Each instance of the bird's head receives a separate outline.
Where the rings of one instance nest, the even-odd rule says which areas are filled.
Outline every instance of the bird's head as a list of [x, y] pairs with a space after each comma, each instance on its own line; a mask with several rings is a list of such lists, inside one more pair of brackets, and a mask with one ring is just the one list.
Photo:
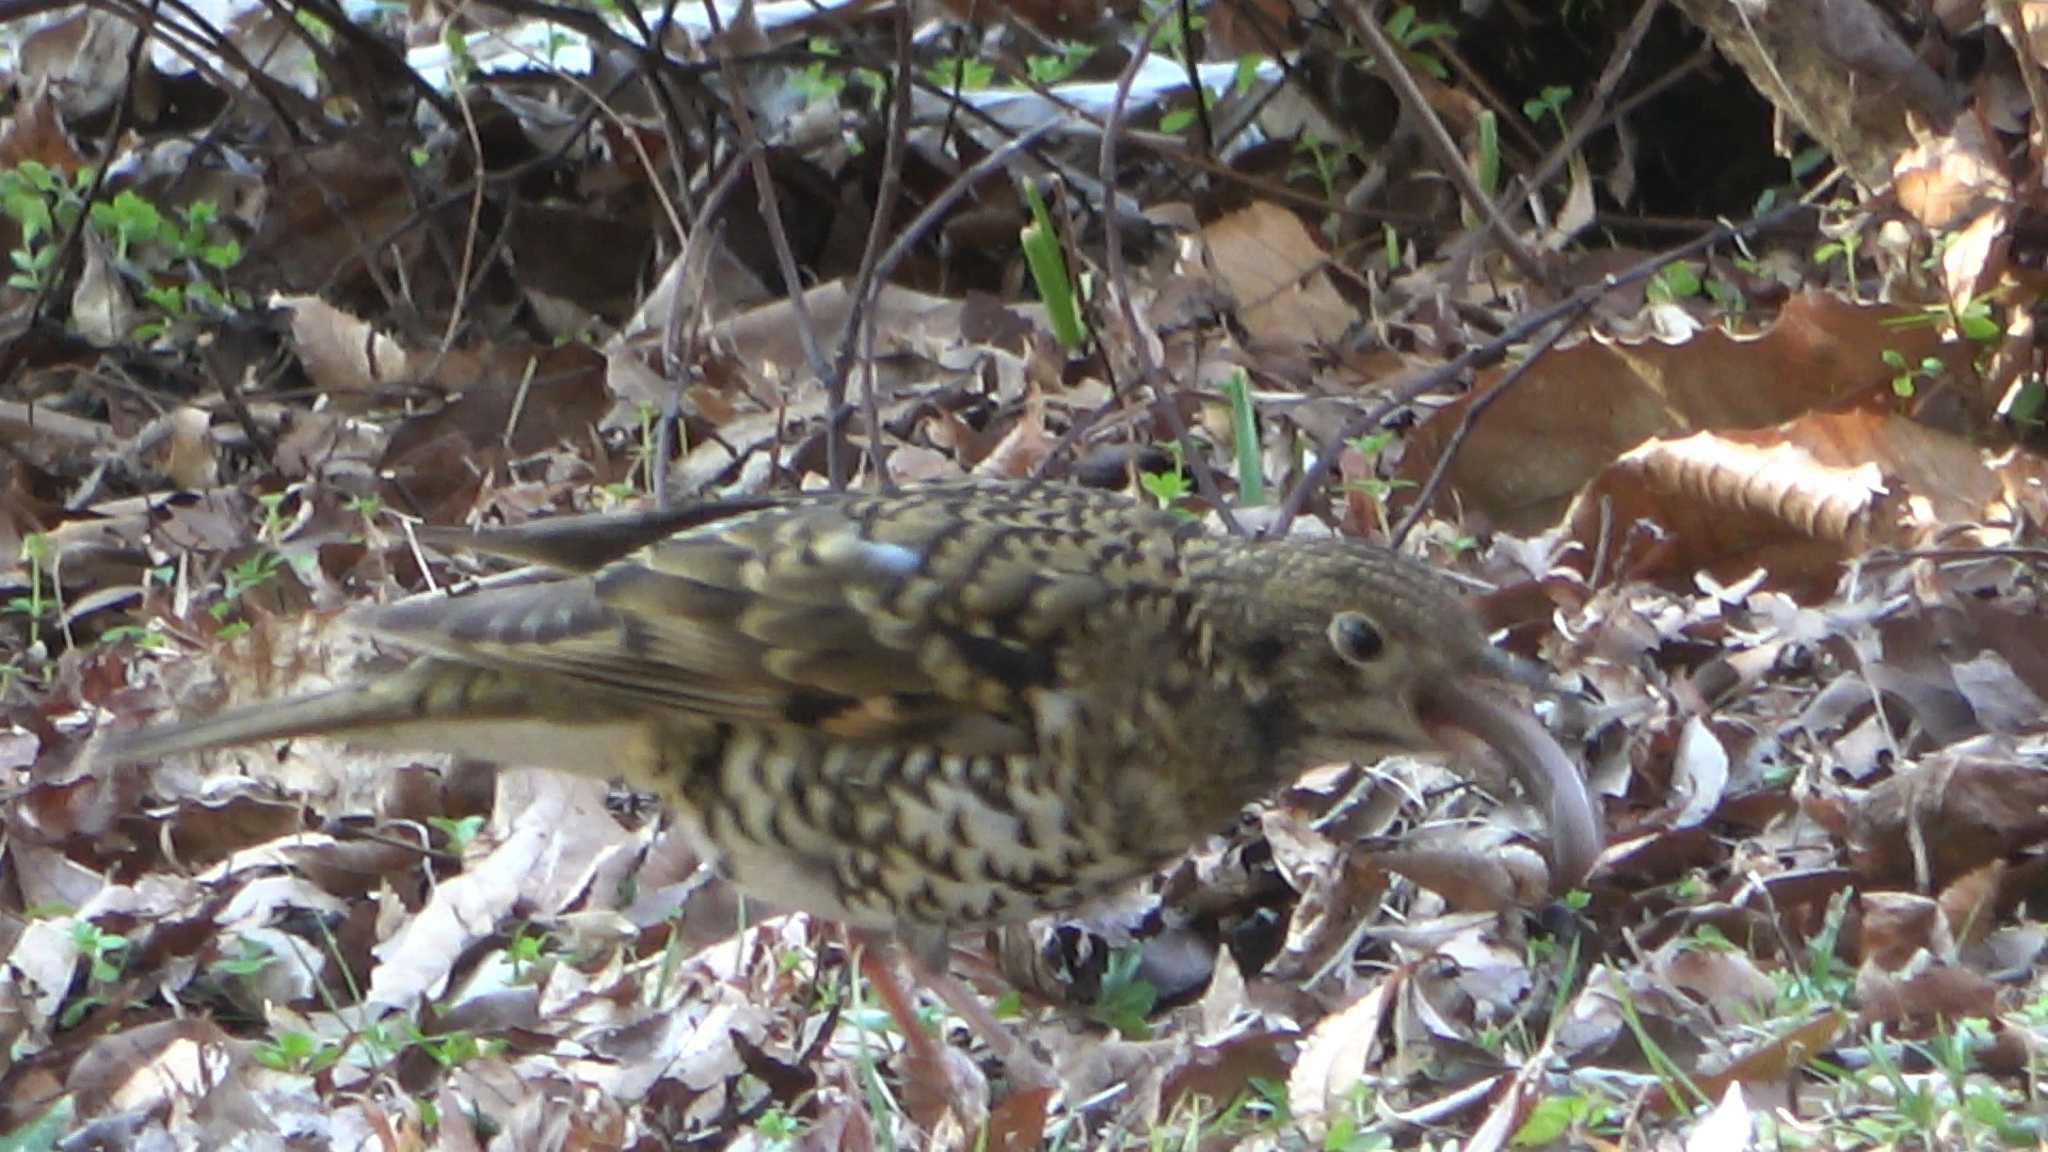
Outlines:
[[1530, 683], [1533, 669], [1491, 645], [1470, 607], [1444, 579], [1421, 564], [1364, 543], [1326, 539], [1223, 544], [1208, 569], [1224, 593], [1213, 600], [1214, 659], [1239, 661], [1244, 684], [1269, 724], [1283, 760], [1294, 766], [1440, 748], [1443, 729], [1459, 729], [1491, 745], [1549, 813], [1554, 880], [1561, 886], [1575, 884], [1588, 874], [1603, 843], [1598, 817], [1582, 777], [1563, 751], [1508, 690], [1514, 682]]

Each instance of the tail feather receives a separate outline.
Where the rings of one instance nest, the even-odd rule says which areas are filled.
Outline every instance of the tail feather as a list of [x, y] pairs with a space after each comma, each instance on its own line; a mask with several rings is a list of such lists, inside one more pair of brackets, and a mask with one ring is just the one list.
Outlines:
[[546, 676], [425, 658], [399, 673], [315, 694], [233, 708], [210, 717], [111, 733], [104, 738], [96, 757], [116, 764], [291, 738], [320, 737], [384, 749], [446, 753], [589, 773], [611, 774], [620, 746], [606, 743], [606, 735], [627, 736], [636, 718]]
[[418, 692], [404, 682], [414, 678], [407, 672], [396, 677], [367, 681], [303, 696], [236, 707], [205, 717], [110, 733], [99, 748], [99, 755], [111, 763], [126, 763], [233, 746], [317, 735], [342, 737], [369, 727], [391, 727], [417, 718]]

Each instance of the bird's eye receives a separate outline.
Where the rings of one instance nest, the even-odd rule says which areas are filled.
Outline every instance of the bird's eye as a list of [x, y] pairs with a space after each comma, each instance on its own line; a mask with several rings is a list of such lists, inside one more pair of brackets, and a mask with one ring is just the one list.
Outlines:
[[1385, 641], [1381, 632], [1368, 617], [1361, 613], [1346, 611], [1334, 616], [1329, 627], [1330, 642], [1339, 656], [1348, 662], [1358, 664], [1368, 663], [1380, 656], [1385, 649]]

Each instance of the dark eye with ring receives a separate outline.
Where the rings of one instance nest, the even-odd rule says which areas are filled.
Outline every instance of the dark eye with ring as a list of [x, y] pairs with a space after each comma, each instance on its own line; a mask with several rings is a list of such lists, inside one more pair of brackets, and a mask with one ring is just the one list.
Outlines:
[[1333, 617], [1329, 629], [1329, 636], [1332, 646], [1339, 656], [1348, 662], [1360, 664], [1371, 662], [1381, 655], [1385, 647], [1384, 636], [1368, 617], [1359, 612], [1342, 612]]

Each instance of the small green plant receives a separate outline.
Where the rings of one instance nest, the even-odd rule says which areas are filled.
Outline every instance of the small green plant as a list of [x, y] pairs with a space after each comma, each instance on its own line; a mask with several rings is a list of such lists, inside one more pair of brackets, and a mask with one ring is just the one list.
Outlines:
[[1289, 178], [1293, 179], [1312, 174], [1321, 187], [1325, 197], [1334, 200], [1336, 196], [1336, 183], [1338, 156], [1331, 151], [1314, 131], [1304, 129], [1297, 138], [1294, 147], [1295, 155], [1306, 158], [1306, 168], [1300, 162], [1290, 167]]
[[550, 950], [548, 933], [530, 924], [521, 924], [507, 945], [506, 956], [515, 980], [523, 980], [538, 969], [549, 956]]
[[11, 597], [4, 608], [7, 613], [26, 616], [28, 623], [30, 648], [37, 648], [41, 643], [41, 629], [44, 618], [52, 612], [54, 602], [47, 587], [47, 575], [55, 553], [48, 535], [40, 532], [27, 534], [22, 541], [19, 553], [28, 566], [30, 586], [27, 595]]
[[29, 587], [26, 594], [10, 597], [0, 609], [0, 613], [24, 616], [27, 622], [28, 642], [9, 654], [5, 662], [0, 664], [0, 699], [10, 698], [19, 683], [44, 684], [52, 669], [43, 636], [44, 624], [57, 616], [60, 608], [54, 571], [55, 552], [49, 537], [42, 533], [30, 533], [22, 539], [21, 554], [29, 569]]
[[1570, 86], [1545, 86], [1538, 95], [1525, 101], [1522, 107], [1525, 116], [1532, 122], [1541, 122], [1546, 116], [1553, 119], [1561, 134], [1570, 131], [1562, 110], [1573, 94]]
[[1199, 12], [1187, 12], [1185, 21], [1178, 0], [1144, 0], [1142, 23], [1149, 26], [1152, 21], [1158, 18], [1162, 10], [1170, 7], [1177, 9], [1165, 19], [1153, 37], [1151, 48], [1153, 52], [1179, 60], [1184, 58], [1189, 36], [1206, 28], [1206, 17]]
[[1839, 238], [1824, 242], [1814, 248], [1813, 259], [1816, 264], [1824, 266], [1832, 261], [1838, 260], [1842, 262], [1852, 299], [1856, 298], [1856, 270], [1860, 235], [1852, 228], [1842, 232]]
[[872, 69], [857, 67], [847, 70], [840, 61], [840, 49], [837, 43], [826, 37], [812, 37], [806, 46], [815, 59], [792, 77], [791, 83], [796, 92], [804, 98], [807, 106], [825, 103], [836, 103], [843, 93], [849, 76], [869, 93], [869, 107], [878, 109], [888, 89], [888, 82], [882, 74]]
[[1603, 1128], [1611, 1126], [1619, 1119], [1620, 1110], [1612, 1103], [1584, 1095], [1549, 1096], [1538, 1102], [1511, 1139], [1514, 1147], [1543, 1147], [1557, 1144], [1573, 1132], [1598, 1127]]
[[1695, 297], [1701, 294], [1703, 287], [1701, 279], [1691, 266], [1683, 262], [1676, 261], [1661, 267], [1646, 285], [1646, 296], [1651, 303], [1668, 304]]
[[778, 1106], [767, 1109], [755, 1123], [755, 1132], [760, 1138], [762, 1147], [772, 1149], [794, 1149], [807, 1126], [803, 1119], [790, 1113]]
[[86, 993], [78, 999], [67, 1003], [58, 1015], [59, 1028], [72, 1028], [91, 1011], [107, 1002], [108, 993], [121, 978], [132, 943], [127, 937], [106, 932], [90, 921], [80, 920], [72, 926], [72, 941], [88, 967]]
[[1741, 314], [1747, 310], [1746, 296], [1738, 285], [1718, 275], [1710, 275], [1706, 280], [1704, 286], [1706, 294], [1725, 314]]
[[223, 638], [239, 636], [250, 628], [247, 620], [228, 620], [243, 596], [270, 581], [286, 564], [280, 553], [266, 549], [251, 556], [228, 569], [223, 578], [223, 589], [219, 598], [208, 606], [207, 612], [216, 620], [224, 623], [219, 635]]
[[447, 840], [450, 852], [463, 853], [474, 841], [486, 822], [486, 817], [479, 815], [471, 815], [459, 818], [429, 817], [427, 823]]
[[994, 65], [977, 58], [966, 56], [948, 56], [940, 59], [927, 69], [926, 78], [934, 87], [949, 91], [978, 91], [988, 88], [995, 78]]
[[[1367, 475], [1358, 479], [1346, 481], [1342, 486], [1343, 490], [1361, 492], [1372, 502], [1379, 525], [1384, 530], [1388, 526], [1387, 501], [1395, 490], [1415, 486], [1414, 482]], [[1369, 471], [1373, 468], [1379, 455], [1392, 441], [1395, 435], [1390, 429], [1351, 438], [1346, 444], [1362, 457]]]
[[11, 287], [40, 292], [51, 287], [63, 238], [82, 223], [111, 246], [114, 266], [134, 287], [150, 311], [132, 335], [147, 340], [162, 337], [199, 308], [218, 315], [249, 306], [246, 294], [224, 291], [213, 279], [237, 266], [243, 255], [238, 241], [221, 229], [219, 205], [207, 200], [192, 201], [169, 215], [134, 189], [125, 189], [86, 208], [85, 195], [93, 187], [95, 172], [87, 167], [68, 177], [32, 160], [0, 174], [0, 210], [18, 224], [22, 242], [10, 255], [14, 270], [7, 281]]
[[276, 953], [260, 942], [244, 939], [239, 941], [239, 948], [236, 955], [216, 960], [211, 966], [213, 971], [224, 976], [244, 978], [259, 974], [278, 959]]
[[323, 1041], [309, 1033], [297, 1031], [287, 1031], [256, 1047], [254, 1054], [258, 1063], [275, 1071], [304, 1075], [317, 1074], [335, 1065], [343, 1053], [339, 1045]]
[[1255, 507], [1266, 502], [1259, 430], [1251, 399], [1248, 375], [1243, 369], [1239, 369], [1222, 385], [1224, 394], [1231, 406], [1231, 424], [1235, 454], [1240, 503], [1249, 507]]
[[1774, 973], [1777, 986], [1777, 1012], [1782, 1013], [1802, 1011], [1815, 1006], [1838, 1007], [1846, 1003], [1853, 991], [1854, 974], [1836, 955], [1838, 941], [1845, 922], [1852, 889], [1845, 889], [1831, 897], [1821, 928], [1806, 940], [1802, 964], [1799, 957]]
[[448, 56], [448, 73], [451, 84], [458, 88], [467, 86], [477, 74], [477, 64], [474, 54], [469, 45], [466, 32], [457, 21], [449, 21], [444, 26], [442, 38], [443, 46]]
[[1056, 42], [1054, 53], [1030, 55], [1026, 62], [1027, 75], [1036, 84], [1049, 87], [1062, 83], [1070, 78], [1093, 57], [1096, 48], [1088, 44], [1064, 40]]
[[[1496, 196], [1501, 174], [1502, 164], [1497, 116], [1490, 110], [1480, 112], [1477, 122], [1478, 155], [1475, 167], [1475, 177], [1482, 191], [1489, 200]], [[1478, 212], [1470, 203], [1460, 203], [1460, 221], [1466, 228], [1477, 228], [1481, 222]]]
[[442, 1067], [451, 1069], [500, 1052], [506, 1047], [506, 1041], [495, 1039], [480, 1039], [469, 1030], [458, 1030], [432, 1037], [412, 1025], [409, 1038], [420, 1050]]
[[[1175, 135], [1185, 132], [1198, 121], [1198, 109], [1190, 104], [1164, 111], [1159, 122], [1159, 130], [1164, 134]], [[1214, 109], [1216, 97], [1207, 88], [1199, 87], [1195, 89], [1195, 100], [1199, 102], [1201, 112]]]
[[1020, 238], [1027, 264], [1040, 297], [1045, 305], [1054, 335], [1062, 347], [1070, 352], [1080, 349], [1085, 341], [1085, 329], [1081, 322], [1077, 292], [1061, 249], [1059, 234], [1053, 225], [1048, 208], [1035, 186], [1026, 181], [1023, 190], [1032, 213], [1032, 222], [1022, 229]]
[[1923, 357], [1917, 364], [1909, 367], [1903, 354], [1891, 349], [1881, 351], [1881, 358], [1886, 366], [1892, 371], [1891, 388], [1895, 395], [1903, 399], [1909, 399], [1916, 395], [1919, 381], [1923, 379], [1930, 382], [1938, 379], [1945, 370], [1945, 364], [1939, 357], [1931, 356]]
[[1157, 1003], [1157, 991], [1150, 983], [1138, 976], [1143, 957], [1141, 948], [1133, 946], [1116, 950], [1110, 957], [1102, 981], [1100, 995], [1089, 1011], [1091, 1018], [1112, 1028], [1127, 1038], [1144, 1039], [1150, 1036], [1148, 1017]]
[[97, 643], [102, 646], [116, 646], [126, 643], [147, 651], [167, 651], [171, 646], [171, 640], [161, 629], [159, 622], [153, 621], [143, 625], [120, 625], [108, 628], [99, 637]]
[[1410, 66], [1438, 80], [1448, 79], [1450, 74], [1444, 62], [1426, 48], [1433, 42], [1455, 40], [1456, 28], [1446, 22], [1421, 20], [1414, 5], [1402, 4], [1383, 23], [1383, 28], [1389, 38], [1400, 48], [1404, 61]]
[[1477, 118], [1478, 154], [1475, 175], [1482, 190], [1490, 197], [1498, 195], [1503, 162], [1500, 147], [1498, 118], [1492, 110], [1483, 110]]
[[1183, 449], [1177, 440], [1165, 445], [1171, 457], [1171, 467], [1158, 472], [1141, 473], [1138, 478], [1141, 487], [1152, 497], [1162, 510], [1191, 519], [1191, 515], [1179, 506], [1181, 501], [1192, 494], [1193, 489], [1186, 472]]
[[92, 187], [96, 174], [93, 168], [82, 168], [69, 178], [40, 162], [26, 161], [0, 174], [0, 211], [15, 221], [21, 233], [21, 245], [10, 254], [14, 269], [7, 282], [11, 287], [37, 292], [50, 286], [63, 237], [75, 227], [84, 208], [86, 192]]
[[1230, 87], [1231, 91], [1239, 96], [1249, 95], [1259, 80], [1260, 69], [1268, 57], [1255, 53], [1245, 53], [1237, 59]]
[[1390, 1134], [1373, 1125], [1376, 1115], [1376, 1093], [1371, 1083], [1361, 1080], [1344, 1093], [1344, 1110], [1332, 1112], [1322, 1146], [1323, 1152], [1382, 1152], [1395, 1146]]

